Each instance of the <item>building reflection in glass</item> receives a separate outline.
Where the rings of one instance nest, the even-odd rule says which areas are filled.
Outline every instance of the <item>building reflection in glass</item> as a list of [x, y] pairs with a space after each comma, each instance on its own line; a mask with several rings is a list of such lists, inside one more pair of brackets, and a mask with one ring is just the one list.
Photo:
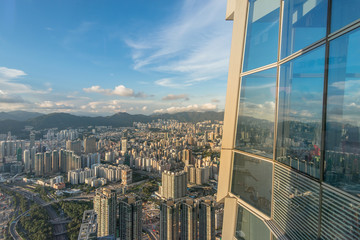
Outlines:
[[360, 64], [359, 60], [360, 52], [359, 44], [360, 40], [360, 30], [356, 30], [342, 36], [330, 42], [329, 74], [328, 87], [328, 99], [326, 131], [325, 171], [324, 180], [332, 185], [340, 188], [345, 191], [360, 197], [360, 123], [359, 119], [360, 115]]
[[259, 155], [270, 158], [273, 158], [274, 118], [275, 120], [275, 103], [276, 81], [276, 67], [268, 70], [249, 75], [242, 78], [241, 83], [241, 89], [239, 107], [237, 131], [235, 148], [241, 150]]
[[323, 96], [325, 52], [324, 46], [323, 46], [299, 57], [282, 65], [280, 69], [279, 106], [278, 115], [278, 122], [276, 152], [276, 160], [292, 167], [311, 176], [318, 178], [320, 177], [321, 132], [321, 128], [323, 101]]
[[235, 153], [234, 156], [233, 172], [232, 181], [232, 193], [238, 196], [245, 201], [254, 207], [266, 214], [270, 216], [271, 210], [271, 202], [272, 180], [272, 163], [265, 161], [246, 156], [241, 154]]

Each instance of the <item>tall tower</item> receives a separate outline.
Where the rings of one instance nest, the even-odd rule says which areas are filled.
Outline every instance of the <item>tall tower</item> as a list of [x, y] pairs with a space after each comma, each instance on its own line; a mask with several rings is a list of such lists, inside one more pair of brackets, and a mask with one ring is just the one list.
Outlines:
[[96, 194], [94, 198], [94, 209], [97, 214], [98, 233], [98, 237], [102, 237], [111, 235], [115, 236], [116, 232], [116, 216], [117, 202], [116, 191], [105, 188], [101, 189], [97, 189]]
[[119, 204], [119, 230], [120, 240], [141, 240], [142, 226], [142, 200], [137, 200], [135, 196], [130, 196], [130, 197], [122, 199]]
[[195, 201], [191, 199], [187, 199], [181, 203], [180, 210], [180, 220], [181, 224], [180, 239], [189, 240], [197, 240], [197, 214], [198, 214], [196, 202]]
[[42, 176], [44, 173], [44, 154], [42, 153], [37, 153], [35, 156], [35, 175], [40, 176]]
[[214, 240], [215, 238], [215, 208], [214, 203], [210, 200], [204, 200], [199, 203], [199, 240]]
[[84, 141], [84, 150], [86, 154], [91, 153], [95, 153], [96, 151], [96, 138], [93, 136], [88, 136], [90, 137], [86, 137]]
[[31, 168], [30, 152], [29, 150], [24, 150], [24, 162], [25, 170], [26, 172], [30, 172]]
[[164, 171], [162, 174], [162, 179], [161, 194], [163, 198], [168, 199], [175, 199], [180, 198], [185, 196], [187, 191], [187, 173], [184, 171], [176, 172]]
[[66, 152], [65, 150], [61, 149], [59, 152], [59, 167], [61, 172], [65, 173], [67, 170]]
[[35, 144], [35, 135], [32, 131], [30, 134], [30, 150]]
[[125, 137], [124, 136], [121, 140], [121, 153], [124, 155], [127, 151], [127, 138]]
[[175, 203], [173, 200], [169, 200], [165, 202], [163, 202], [160, 206], [160, 240], [164, 240], [173, 239], [175, 240], [179, 239], [179, 204]]
[[46, 174], [50, 174], [52, 171], [51, 153], [52, 152], [48, 151], [44, 153], [44, 173]]
[[55, 151], [52, 151], [52, 172], [55, 173], [59, 172], [59, 152], [57, 150], [53, 150]]

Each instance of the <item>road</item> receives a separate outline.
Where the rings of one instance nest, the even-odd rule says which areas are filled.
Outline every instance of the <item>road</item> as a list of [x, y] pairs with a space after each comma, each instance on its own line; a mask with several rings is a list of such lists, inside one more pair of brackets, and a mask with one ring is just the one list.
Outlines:
[[[31, 199], [36, 203], [44, 208], [47, 212], [50, 219], [50, 221], [54, 221], [59, 218], [59, 217], [56, 212], [52, 207], [52, 206], [31, 192], [19, 187], [15, 186], [3, 186], [6, 188], [12, 191], [18, 192], [20, 194], [29, 199]], [[53, 223], [53, 228], [54, 240], [68, 240], [68, 238], [66, 234], [66, 223], [60, 224]], [[19, 235], [16, 230], [16, 226], [21, 217], [25, 215], [28, 211], [15, 218], [17, 219], [11, 223], [10, 228], [10, 232], [14, 240], [20, 240], [23, 239]]]

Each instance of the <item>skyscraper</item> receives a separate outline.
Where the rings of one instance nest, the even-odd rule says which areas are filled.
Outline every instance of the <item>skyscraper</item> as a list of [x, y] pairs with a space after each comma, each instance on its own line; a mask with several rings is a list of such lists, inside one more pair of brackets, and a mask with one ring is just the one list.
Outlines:
[[195, 201], [191, 199], [187, 199], [187, 200], [181, 202], [180, 207], [180, 224], [181, 228], [180, 233], [180, 239], [183, 240], [194, 240], [198, 239], [197, 224], [198, 209]]
[[40, 176], [42, 176], [44, 173], [44, 154], [42, 153], [37, 153], [35, 156], [35, 175]]
[[125, 137], [124, 136], [121, 140], [121, 153], [124, 155], [127, 151], [127, 138]]
[[169, 200], [164, 202], [160, 205], [160, 240], [166, 240], [170, 239], [175, 240], [179, 239], [179, 204], [174, 202], [173, 200]]
[[199, 211], [199, 240], [214, 240], [215, 238], [215, 208], [214, 203], [210, 200], [199, 201], [199, 207], [198, 205]]
[[24, 150], [24, 162], [25, 170], [26, 172], [30, 172], [31, 167], [30, 152], [29, 150]]
[[141, 240], [142, 226], [142, 200], [137, 200], [135, 196], [131, 196], [121, 200], [119, 204], [119, 234], [120, 240]]
[[44, 153], [44, 174], [50, 174], [52, 171], [51, 153], [52, 152], [48, 151]]
[[360, 9], [360, 1], [322, 0], [317, 1], [307, 0], [302, 1], [292, 0], [285, 1], [275, 0], [228, 0], [226, 18], [233, 21], [233, 29], [226, 100], [217, 199], [225, 203], [223, 227], [223, 239], [257, 239], [360, 239], [360, 220], [359, 216], [360, 196], [360, 184], [359, 141], [360, 131], [358, 103], [359, 84], [354, 77], [359, 75], [360, 12], [353, 9]]
[[57, 150], [53, 150], [55, 151], [52, 151], [51, 155], [52, 161], [52, 172], [55, 173], [59, 172], [59, 152]]
[[96, 194], [94, 198], [94, 209], [97, 215], [98, 232], [97, 230], [98, 237], [108, 236], [112, 235], [115, 236], [116, 232], [116, 220], [117, 212], [116, 214], [117, 206], [117, 200], [116, 191], [105, 188], [95, 190]]
[[86, 154], [91, 153], [95, 153], [96, 151], [96, 138], [93, 136], [88, 136], [90, 137], [86, 137], [84, 141], [84, 150]]
[[185, 196], [186, 195], [187, 187], [187, 173], [184, 171], [176, 172], [164, 171], [162, 174], [162, 184], [161, 189], [160, 191], [163, 198], [168, 199], [177, 199]]
[[32, 148], [35, 144], [35, 135], [32, 131], [30, 134], [30, 148]]

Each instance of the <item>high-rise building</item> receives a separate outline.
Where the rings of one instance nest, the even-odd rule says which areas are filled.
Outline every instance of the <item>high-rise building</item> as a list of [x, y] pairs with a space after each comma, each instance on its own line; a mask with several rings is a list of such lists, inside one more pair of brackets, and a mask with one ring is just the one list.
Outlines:
[[182, 160], [186, 166], [187, 165], [192, 164], [192, 150], [188, 149], [184, 149], [183, 151], [182, 158], [183, 158]]
[[30, 148], [34, 147], [35, 145], [35, 135], [32, 131], [30, 134]]
[[30, 172], [31, 168], [30, 152], [29, 150], [24, 150], [24, 162], [25, 170], [26, 172]]
[[44, 174], [50, 174], [52, 171], [51, 153], [52, 152], [48, 151], [44, 153]]
[[205, 201], [200, 201], [198, 206], [199, 210], [199, 240], [214, 240], [215, 238], [215, 207], [214, 203], [210, 200], [203, 200]]
[[57, 150], [53, 150], [55, 151], [52, 151], [51, 155], [52, 161], [52, 172], [55, 173], [59, 172], [59, 152]]
[[132, 169], [126, 165], [125, 164], [124, 169], [121, 170], [121, 182], [123, 185], [127, 185], [132, 183]]
[[174, 202], [173, 200], [169, 200], [164, 202], [160, 205], [160, 240], [165, 240], [172, 239], [176, 240], [179, 239], [179, 204]]
[[137, 200], [135, 196], [130, 196], [123, 199], [119, 202], [119, 234], [120, 240], [141, 240], [142, 226], [142, 200]]
[[44, 154], [42, 153], [37, 153], [35, 156], [35, 175], [40, 176], [44, 175]]
[[198, 210], [197, 205], [195, 201], [191, 199], [185, 199], [187, 200], [181, 202], [180, 207], [180, 226], [181, 224], [180, 233], [180, 239], [183, 240], [196, 240], [198, 235], [197, 229], [197, 222]]
[[124, 136], [121, 140], [121, 153], [124, 155], [127, 151], [127, 138], [125, 137]]
[[67, 167], [66, 154], [65, 150], [61, 149], [59, 151], [59, 170], [64, 173], [65, 172], [67, 171]]
[[177, 172], [164, 171], [162, 174], [162, 184], [161, 189], [160, 191], [163, 198], [168, 199], [177, 199], [185, 196], [187, 191], [187, 175], [185, 171]]
[[93, 136], [88, 136], [90, 137], [86, 137], [84, 141], [84, 150], [86, 154], [91, 153], [95, 153], [96, 151], [96, 138]]
[[355, 77], [360, 75], [359, 59], [360, 49], [360, 12], [356, 10], [360, 8], [360, 1], [324, 0], [315, 1], [309, 0], [298, 1], [294, 0], [228, 0], [226, 18], [233, 21], [233, 29], [224, 120], [217, 199], [225, 204], [223, 223], [223, 239], [360, 239], [360, 220], [359, 216], [360, 196], [360, 165], [359, 160], [360, 126], [358, 104], [360, 86]]
[[76, 154], [81, 154], [81, 141], [79, 140], [69, 140], [67, 141], [66, 142], [66, 150], [71, 151], [72, 151]]
[[98, 229], [97, 233], [98, 237], [109, 236], [115, 236], [116, 232], [117, 200], [117, 196], [115, 190], [111, 190], [106, 188], [96, 189], [96, 194], [94, 198], [94, 209], [97, 215], [97, 221]]

